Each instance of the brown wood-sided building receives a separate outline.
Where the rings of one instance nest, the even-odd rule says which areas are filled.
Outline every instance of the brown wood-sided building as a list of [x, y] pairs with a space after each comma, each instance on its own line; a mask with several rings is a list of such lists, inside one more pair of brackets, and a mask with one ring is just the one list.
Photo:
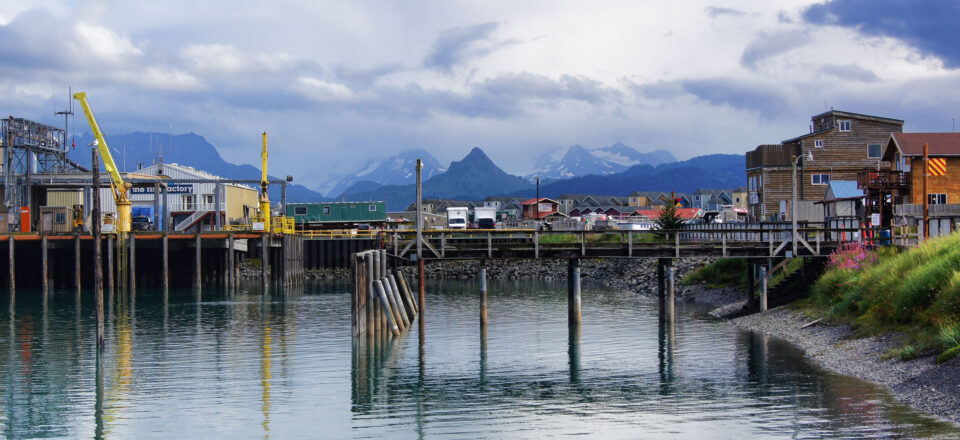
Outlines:
[[894, 200], [894, 204], [923, 204], [923, 145], [928, 144], [928, 158], [933, 159], [943, 159], [942, 173], [934, 172], [928, 177], [927, 188], [928, 200], [931, 205], [944, 204], [960, 204], [960, 133], [895, 133], [890, 136], [883, 160], [890, 163], [889, 171], [906, 173], [905, 180], [907, 186], [898, 199]]
[[[779, 217], [783, 206], [789, 207], [792, 197], [792, 161], [799, 156], [797, 172], [797, 194], [799, 202], [814, 202], [823, 200], [831, 180], [857, 180], [859, 172], [886, 168], [881, 163], [885, 146], [892, 133], [902, 133], [903, 120], [833, 110], [811, 117], [810, 133], [788, 139], [778, 144], [761, 145], [746, 154], [748, 189], [749, 217], [754, 220], [767, 220]], [[803, 158], [809, 151], [815, 160], [809, 161]], [[789, 218], [789, 208], [786, 216], [784, 220]]]

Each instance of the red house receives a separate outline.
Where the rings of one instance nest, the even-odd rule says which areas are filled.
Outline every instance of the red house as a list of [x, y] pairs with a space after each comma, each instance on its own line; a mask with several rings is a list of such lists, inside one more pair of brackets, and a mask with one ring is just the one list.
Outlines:
[[544, 218], [545, 217], [558, 212], [559, 203], [554, 200], [546, 198], [540, 198], [539, 200], [534, 198], [522, 202], [522, 217], [528, 219]]

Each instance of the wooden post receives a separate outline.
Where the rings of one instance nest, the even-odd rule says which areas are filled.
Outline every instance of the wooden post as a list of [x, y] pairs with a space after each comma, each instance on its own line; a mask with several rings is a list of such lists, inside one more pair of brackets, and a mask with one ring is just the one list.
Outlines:
[[666, 317], [668, 321], [673, 322], [675, 318], [675, 270], [672, 264], [666, 268], [667, 299], [666, 297]]
[[129, 245], [129, 286], [131, 294], [135, 294], [136, 288], [136, 235], [130, 232], [128, 241]]
[[8, 282], [9, 290], [12, 294], [15, 290], [15, 278], [16, 280], [15, 271], [15, 236], [11, 234], [8, 237], [8, 271], [9, 277]]
[[261, 285], [263, 294], [267, 293], [268, 282], [269, 248], [268, 242], [270, 234], [264, 233], [261, 236]]
[[423, 323], [425, 312], [424, 314], [425, 306], [425, 264], [423, 260], [419, 258], [418, 263], [418, 269], [419, 273], [418, 280], [418, 305], [420, 313], [420, 327], [422, 331], [424, 325]]
[[[92, 165], [93, 187], [92, 195], [93, 203], [91, 218], [91, 229], [93, 236], [94, 289], [96, 321], [96, 344], [98, 349], [102, 349], [106, 343], [104, 337], [105, 331], [103, 297], [103, 277], [101, 251], [102, 240], [101, 235], [100, 215], [99, 166], [98, 149], [92, 149]], [[43, 240], [44, 277], [46, 277], [46, 236]], [[43, 285], [46, 292], [46, 278]], [[98, 373], [100, 369], [98, 365]]]
[[195, 252], [194, 283], [194, 287], [198, 292], [201, 288], [202, 282], [202, 272], [201, 274], [202, 267], [201, 263], [202, 251], [202, 237], [199, 229], [201, 225], [197, 225], [198, 230], [195, 235]]
[[383, 285], [380, 280], [374, 280], [374, 285], [377, 290], [380, 303], [382, 307], [383, 313], [388, 322], [388, 327], [395, 336], [399, 336], [400, 331], [395, 321], [390, 309], [390, 305]]
[[404, 309], [403, 303], [399, 296], [398, 291], [394, 288], [395, 284], [392, 280], [390, 276], [384, 276], [382, 280], [388, 295], [388, 299], [390, 300], [391, 306], [397, 319], [397, 322], [401, 330], [405, 331], [410, 322]]
[[376, 334], [381, 332], [379, 307], [376, 306], [378, 298], [374, 283], [375, 279], [373, 253], [370, 251], [363, 252], [365, 279], [367, 284], [368, 306], [368, 329]]
[[666, 274], [665, 269], [667, 264], [670, 260], [664, 258], [658, 259], [657, 267], [658, 289], [658, 313], [661, 320], [665, 318], [666, 310]]
[[76, 294], [78, 297], [81, 293], [81, 245], [80, 234], [76, 233], [74, 237], [74, 277]]
[[757, 303], [756, 294], [756, 285], [755, 287], [756, 279], [756, 271], [757, 265], [753, 263], [749, 263], [747, 267], [747, 307], [752, 310], [756, 307]]
[[414, 317], [411, 305], [408, 303], [404, 294], [400, 287], [397, 277], [392, 273], [391, 273], [386, 276], [390, 283], [391, 288], [394, 293], [400, 311], [404, 318], [405, 324], [408, 328]]
[[398, 269], [395, 269], [395, 273], [399, 286], [402, 291], [407, 302], [411, 309], [411, 316], [415, 317], [418, 313], [418, 308], [415, 300], [405, 280], [405, 277], [402, 271]]
[[481, 327], [485, 327], [487, 323], [487, 289], [486, 270], [484, 266], [485, 261], [481, 260], [481, 265], [478, 276], [480, 288], [480, 323]]
[[107, 234], [107, 271], [106, 282], [108, 292], [113, 292], [114, 288], [114, 238], [113, 234]]
[[568, 264], [570, 276], [568, 280], [568, 321], [572, 324], [581, 322], [581, 291], [580, 268], [580, 259], [571, 259]]
[[41, 286], [43, 295], [47, 295], [48, 291], [49, 274], [48, 253], [48, 240], [45, 234], [41, 236]]
[[235, 237], [233, 231], [229, 235], [228, 243], [227, 264], [228, 267], [227, 272], [227, 282], [228, 288], [236, 288], [237, 281], [235, 277], [236, 273], [235, 256], [234, 248], [235, 246]]
[[162, 239], [161, 284], [165, 295], [169, 290], [169, 238], [168, 233], [164, 230], [161, 241]]
[[768, 284], [769, 280], [766, 266], [761, 265], [759, 277], [760, 277], [760, 311], [763, 312], [767, 311], [768, 307], [768, 300], [767, 296], [768, 290]]

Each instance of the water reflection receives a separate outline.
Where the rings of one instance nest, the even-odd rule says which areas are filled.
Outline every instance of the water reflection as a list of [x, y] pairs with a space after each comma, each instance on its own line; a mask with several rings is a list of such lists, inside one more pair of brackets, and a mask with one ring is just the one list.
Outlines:
[[589, 434], [602, 438], [671, 437], [956, 438], [956, 427], [927, 419], [902, 407], [875, 385], [820, 371], [797, 350], [777, 340], [731, 329], [728, 325], [701, 318], [679, 308], [674, 326], [657, 319], [657, 302], [595, 288], [584, 296], [582, 325], [568, 326], [564, 285], [507, 282], [490, 288], [490, 324], [479, 327], [475, 286], [440, 282], [428, 294], [429, 320], [398, 337], [351, 337], [348, 287], [321, 283], [304, 289], [275, 289], [265, 298], [256, 284], [224, 294], [208, 289], [200, 301], [193, 291], [171, 291], [166, 301], [161, 291], [140, 290], [135, 299], [121, 290], [108, 303], [107, 349], [98, 357], [93, 344], [92, 299], [86, 294], [77, 331], [74, 292], [52, 292], [45, 314], [42, 297], [23, 293], [8, 311], [10, 324], [0, 367], [3, 386], [1, 423], [4, 438], [161, 438], [312, 437], [321, 431], [325, 437], [424, 438], [492, 438]]

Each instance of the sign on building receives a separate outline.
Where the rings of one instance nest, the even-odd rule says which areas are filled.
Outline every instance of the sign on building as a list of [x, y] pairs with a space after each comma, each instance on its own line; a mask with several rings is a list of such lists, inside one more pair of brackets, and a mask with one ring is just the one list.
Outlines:
[[[175, 184], [169, 183], [167, 186], [167, 194], [189, 194], [193, 193], [193, 184]], [[155, 190], [155, 186], [143, 186], [141, 187], [134, 187], [130, 189], [131, 194], [154, 194]]]

